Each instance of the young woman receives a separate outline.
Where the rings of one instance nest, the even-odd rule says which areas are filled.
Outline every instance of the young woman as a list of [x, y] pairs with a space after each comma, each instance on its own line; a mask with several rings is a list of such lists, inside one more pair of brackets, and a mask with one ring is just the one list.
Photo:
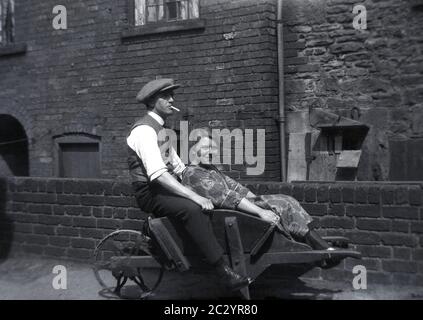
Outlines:
[[282, 194], [268, 195], [256, 195], [247, 188], [224, 174], [215, 166], [211, 164], [211, 160], [214, 154], [217, 154], [217, 145], [212, 137], [209, 128], [202, 130], [206, 133], [193, 148], [194, 159], [191, 164], [184, 171], [182, 177], [182, 184], [186, 186], [203, 197], [210, 199], [216, 208], [229, 209], [240, 211], [261, 217], [264, 220], [276, 225], [279, 231], [288, 238], [307, 243], [314, 249], [319, 250], [334, 250], [311, 226], [312, 218], [301, 206], [297, 200], [290, 196]]

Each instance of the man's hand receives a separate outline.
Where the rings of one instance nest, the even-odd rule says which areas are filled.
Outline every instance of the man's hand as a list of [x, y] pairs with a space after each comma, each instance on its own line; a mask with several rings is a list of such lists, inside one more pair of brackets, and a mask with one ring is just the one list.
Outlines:
[[192, 200], [202, 207], [202, 210], [205, 211], [211, 210], [214, 209], [214, 206], [211, 200], [208, 199], [198, 195], [198, 196], [193, 198]]
[[210, 200], [199, 195], [190, 189], [180, 183], [172, 176], [168, 172], [164, 172], [163, 174], [156, 179], [158, 183], [168, 190], [175, 194], [191, 200], [201, 206], [203, 211], [212, 210], [214, 207]]

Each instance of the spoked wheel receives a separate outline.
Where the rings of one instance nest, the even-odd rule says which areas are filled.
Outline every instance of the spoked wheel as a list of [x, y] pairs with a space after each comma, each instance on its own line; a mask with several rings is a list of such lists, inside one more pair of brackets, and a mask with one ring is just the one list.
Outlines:
[[[152, 256], [150, 248], [151, 242], [150, 238], [140, 232], [133, 230], [118, 230], [108, 235], [100, 241], [94, 252], [94, 272], [98, 281], [103, 288], [101, 294], [105, 296], [117, 296], [121, 298], [132, 298], [145, 299], [153, 293], [160, 283], [164, 272], [164, 267]], [[149, 261], [158, 262], [153, 266], [146, 267], [133, 260], [137, 257], [147, 258]], [[136, 285], [130, 286], [127, 285], [123, 291], [122, 289], [127, 284], [130, 279]]]

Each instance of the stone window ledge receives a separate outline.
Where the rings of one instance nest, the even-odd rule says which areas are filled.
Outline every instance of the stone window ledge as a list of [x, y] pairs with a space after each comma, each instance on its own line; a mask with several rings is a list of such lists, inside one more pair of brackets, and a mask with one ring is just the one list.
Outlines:
[[27, 51], [27, 47], [26, 43], [18, 43], [14, 44], [0, 45], [0, 57], [2, 56], [6, 56], [13, 55], [22, 54], [26, 52]]
[[169, 33], [173, 32], [184, 31], [199, 29], [205, 29], [205, 19], [191, 19], [189, 20], [185, 20], [170, 22], [161, 22], [153, 23], [141, 26], [130, 27], [122, 32], [122, 38], [125, 39], [130, 38], [147, 36], [157, 34]]

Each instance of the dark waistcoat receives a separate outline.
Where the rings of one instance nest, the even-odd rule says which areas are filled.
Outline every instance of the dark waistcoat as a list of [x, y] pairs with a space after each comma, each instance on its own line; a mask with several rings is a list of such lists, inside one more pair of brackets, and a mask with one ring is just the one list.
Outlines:
[[[134, 150], [132, 150], [128, 145], [128, 160], [127, 158], [129, 169], [130, 175], [133, 182], [139, 182], [147, 184], [149, 182], [147, 173], [141, 159]], [[131, 131], [135, 128], [140, 125], [147, 125], [151, 127], [155, 130], [157, 136], [163, 128], [154, 118], [147, 114], [143, 117], [135, 122], [131, 128], [129, 133], [127, 137], [129, 136]], [[159, 148], [164, 142], [158, 141]]]

